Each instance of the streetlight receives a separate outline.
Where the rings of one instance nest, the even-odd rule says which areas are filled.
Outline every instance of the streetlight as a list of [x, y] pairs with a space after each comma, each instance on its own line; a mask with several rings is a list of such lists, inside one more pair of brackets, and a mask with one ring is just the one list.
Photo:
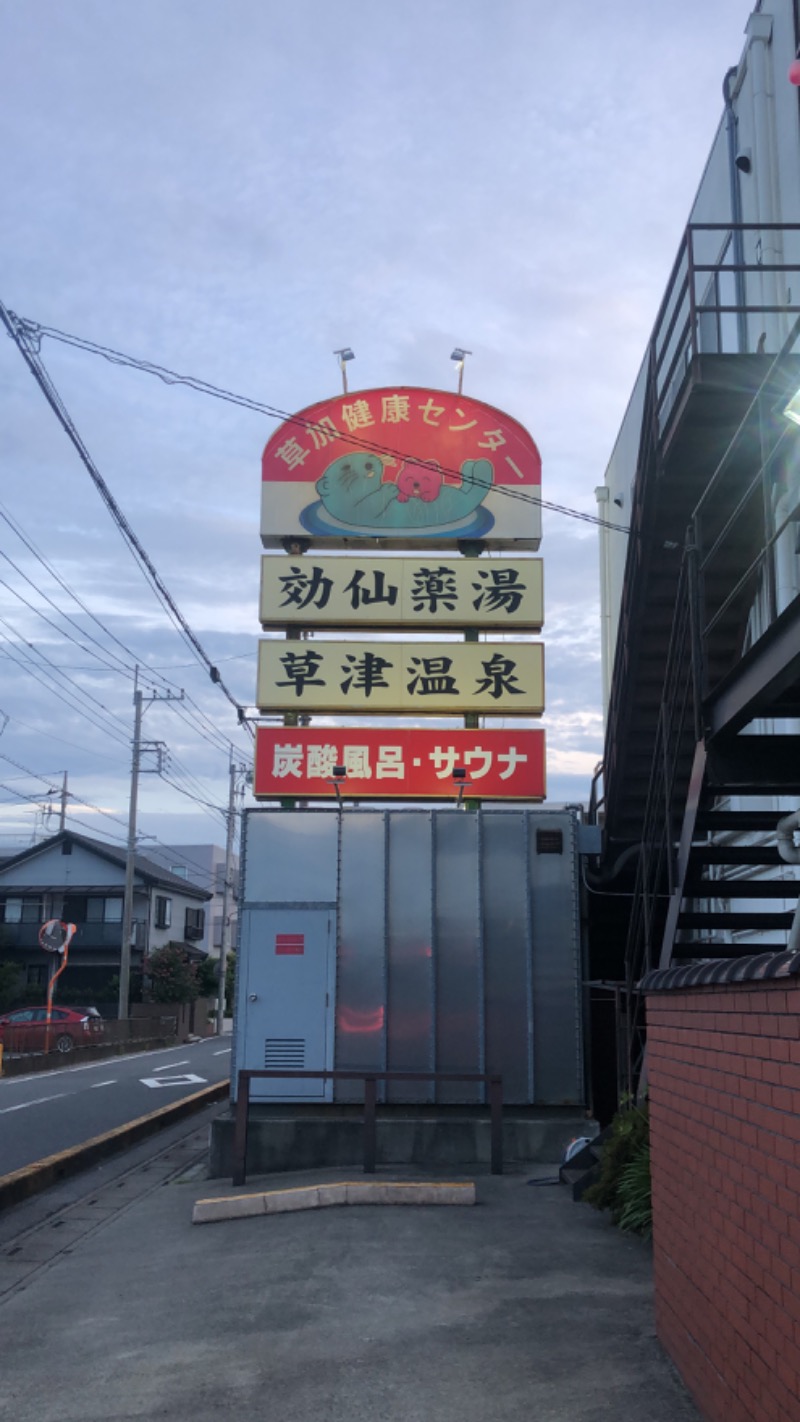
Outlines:
[[333, 786], [338, 804], [341, 808], [341, 784], [347, 777], [347, 768], [343, 765], [339, 764], [332, 767], [332, 779], [327, 782]]
[[472, 352], [460, 347], [455, 347], [451, 355], [450, 359], [457, 364], [458, 374], [458, 395], [462, 393], [464, 366], [466, 357], [472, 354]]
[[341, 372], [343, 384], [343, 391], [345, 395], [348, 393], [346, 362], [353, 360], [355, 358], [353, 350], [348, 347], [336, 349], [333, 353], [337, 357]]
[[465, 767], [454, 767], [452, 771], [452, 778], [454, 782], [458, 787], [457, 808], [463, 808], [464, 791], [473, 784], [467, 777], [467, 771]]

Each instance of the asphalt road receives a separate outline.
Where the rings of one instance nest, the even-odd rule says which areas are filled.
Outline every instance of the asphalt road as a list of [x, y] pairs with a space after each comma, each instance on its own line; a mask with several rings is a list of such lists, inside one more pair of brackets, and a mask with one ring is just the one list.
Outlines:
[[194, 1093], [229, 1076], [231, 1041], [229, 1034], [174, 1048], [140, 1053], [25, 1076], [0, 1079], [0, 1176], [83, 1142]]

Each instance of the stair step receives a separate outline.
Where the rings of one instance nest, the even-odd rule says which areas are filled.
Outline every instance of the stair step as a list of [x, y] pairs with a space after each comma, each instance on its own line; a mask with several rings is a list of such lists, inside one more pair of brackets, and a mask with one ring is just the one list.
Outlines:
[[707, 865], [746, 865], [763, 866], [780, 865], [786, 862], [781, 860], [777, 847], [770, 845], [727, 845], [693, 844], [692, 849], [692, 860]]
[[740, 811], [726, 810], [702, 809], [697, 813], [696, 826], [697, 831], [736, 831], [744, 833], [755, 831], [774, 832], [778, 823], [788, 812], [784, 810], [777, 811], [749, 810]]
[[722, 927], [734, 931], [741, 929], [767, 930], [774, 929], [789, 929], [792, 925], [794, 917], [794, 910], [780, 912], [754, 912], [692, 911], [680, 912], [677, 929]]
[[780, 879], [736, 878], [714, 879], [697, 876], [688, 879], [684, 891], [684, 898], [689, 899], [707, 898], [772, 899], [791, 899], [800, 894], [800, 879]]
[[681, 961], [704, 958], [709, 959], [735, 959], [752, 956], [763, 953], [778, 953], [786, 951], [786, 943], [755, 943], [747, 944], [740, 942], [734, 944], [685, 942], [674, 944], [671, 959]]

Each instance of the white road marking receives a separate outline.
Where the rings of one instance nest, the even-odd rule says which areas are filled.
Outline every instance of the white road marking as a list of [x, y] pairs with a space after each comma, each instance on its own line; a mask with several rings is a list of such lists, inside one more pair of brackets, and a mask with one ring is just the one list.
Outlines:
[[110, 1080], [98, 1083], [93, 1083], [89, 1089], [98, 1089], [109, 1085], [116, 1084], [116, 1079], [112, 1079], [114, 1080]]
[[37, 1104], [41, 1104], [62, 1097], [68, 1093], [59, 1093], [42, 1098], [38, 1098], [32, 1101], [17, 1104], [17, 1105], [0, 1109], [0, 1114], [5, 1114], [32, 1106]]
[[[68, 1067], [61, 1067], [9, 1077], [3, 1077], [0, 1081], [0, 1088], [4, 1089], [33, 1080], [46, 1079], [53, 1075], [61, 1077], [85, 1071], [103, 1069], [106, 1064], [106, 1060], [101, 1060]], [[152, 1049], [142, 1052], [131, 1052], [114, 1058], [119, 1064], [136, 1060], [144, 1060], [155, 1055], [163, 1055], [175, 1051], [175, 1046], [164, 1048]], [[191, 1049], [205, 1044], [208, 1039], [203, 1039], [199, 1042], [183, 1044]]]
[[219, 1051], [215, 1051], [212, 1055], [217, 1056], [228, 1054], [230, 1054], [232, 1048], [226, 1048], [228, 1049], [223, 1049]]
[[181, 1061], [168, 1064], [154, 1069], [154, 1072], [159, 1072], [171, 1070], [180, 1066], [189, 1064], [188, 1058]]
[[140, 1079], [141, 1083], [151, 1088], [158, 1088], [170, 1086], [180, 1086], [194, 1084], [206, 1084], [206, 1079], [196, 1074], [189, 1073], [174, 1077], [156, 1077]]

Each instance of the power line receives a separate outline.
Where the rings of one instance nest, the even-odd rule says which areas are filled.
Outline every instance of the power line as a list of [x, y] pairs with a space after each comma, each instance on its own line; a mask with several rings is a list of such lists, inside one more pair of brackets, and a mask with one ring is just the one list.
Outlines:
[[[12, 795], [16, 803], [20, 801], [41, 806], [41, 797], [28, 795], [23, 792], [14, 790], [10, 785], [0, 782], [0, 789]], [[101, 834], [106, 838], [118, 842], [122, 840], [121, 836], [114, 835], [100, 827], [87, 825], [85, 821], [73, 817], [73, 822], [94, 833]]]
[[127, 745], [127, 739], [96, 718], [87, 708], [74, 700], [72, 694], [62, 686], [55, 686], [41, 674], [41, 669], [27, 658], [19, 658], [7, 650], [1, 654], [8, 658], [12, 663], [24, 671], [58, 699], [63, 704], [122, 745]]
[[252, 727], [244, 720], [245, 710], [231, 693], [163, 581], [149, 555], [133, 530], [95, 464], [39, 355], [40, 339], [29, 323], [21, 321], [0, 302], [0, 317], [60, 423], [73, 444], [122, 536], [144, 571], [147, 579], [176, 627], [208, 671], [212, 682], [218, 685], [237, 713], [240, 721], [253, 736]]
[[24, 646], [73, 688], [73, 694], [92, 702], [105, 717], [118, 724], [124, 731], [126, 727], [119, 717], [90, 692], [76, 682], [56, 663], [37, 647], [23, 636], [19, 632], [7, 619], [0, 617], [0, 625], [4, 626], [17, 640], [16, 645]]
[[[132, 665], [128, 665], [111, 650], [103, 647], [98, 640], [79, 626], [68, 614], [58, 607], [40, 587], [29, 578], [7, 554], [0, 553], [11, 565], [57, 612], [74, 626], [82, 636], [88, 636], [106, 654], [114, 657], [123, 673], [134, 679], [133, 667], [137, 665], [146, 673], [139, 678], [147, 685], [155, 686], [157, 682], [172, 690], [183, 690], [160, 673], [162, 669], [149, 667], [145, 661], [143, 666], [138, 654], [133, 651], [96, 616], [36, 547], [19, 523], [0, 504], [0, 515], [26, 547], [67, 594], [86, 614], [125, 654]], [[194, 727], [201, 736], [226, 754], [236, 753], [232, 743], [189, 695], [185, 701], [214, 739], [205, 734], [200, 724]], [[56, 628], [60, 635], [65, 635], [89, 655], [98, 656], [60, 628]], [[192, 725], [192, 711], [182, 716], [188, 725]], [[44, 613], [27, 603], [30, 609], [48, 621]], [[4, 584], [16, 596], [25, 602], [21, 595], [8, 584]], [[193, 667], [197, 663], [193, 661], [183, 667]], [[64, 667], [64, 671], [81, 669]]]
[[[180, 384], [205, 394], [269, 416], [274, 419], [326, 434], [330, 433], [304, 417], [212, 384], [196, 377], [185, 375], [49, 326], [45, 326], [9, 312], [0, 304], [0, 314], [23, 353], [28, 358], [23, 347], [32, 344], [37, 352], [42, 338], [46, 337], [99, 356], [111, 363], [130, 367], [155, 376], [168, 385]], [[583, 522], [628, 534], [628, 527], [592, 514], [550, 501], [508, 485], [491, 485], [477, 478], [463, 475], [459, 470], [443, 468], [441, 472], [494, 492]], [[396, 459], [404, 457], [400, 451], [350, 433], [341, 437], [354, 447]], [[419, 460], [420, 466], [425, 466], [426, 460]]]
[[118, 757], [99, 752], [93, 748], [86, 747], [79, 744], [55, 735], [48, 729], [43, 729], [21, 720], [17, 715], [9, 718], [14, 724], [32, 732], [39, 737], [64, 745], [100, 759], [106, 760], [114, 764], [118, 763]]
[[[48, 787], [52, 794], [60, 794], [60, 787], [53, 784], [52, 778], [32, 771], [10, 756], [0, 752], [0, 758], [23, 772], [27, 775], [40, 781]], [[125, 822], [115, 815], [85, 800], [70, 790], [67, 798], [108, 818], [125, 827]]]

